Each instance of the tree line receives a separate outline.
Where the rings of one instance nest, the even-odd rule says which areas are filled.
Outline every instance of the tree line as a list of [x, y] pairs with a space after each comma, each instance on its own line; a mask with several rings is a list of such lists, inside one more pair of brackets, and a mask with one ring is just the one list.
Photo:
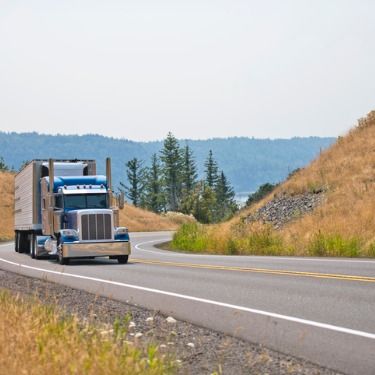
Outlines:
[[147, 209], [157, 213], [168, 211], [174, 211], [192, 215], [199, 221], [205, 223], [214, 223], [228, 219], [239, 209], [234, 199], [235, 193], [223, 171], [219, 169], [211, 149], [204, 164], [204, 178], [199, 181], [195, 158], [191, 149], [187, 143], [183, 148], [172, 133], [168, 133], [159, 154], [154, 153], [151, 158], [150, 167], [145, 167], [145, 161], [134, 157], [126, 163], [126, 169], [127, 183], [120, 182], [120, 190], [127, 193], [127, 196], [133, 205]]

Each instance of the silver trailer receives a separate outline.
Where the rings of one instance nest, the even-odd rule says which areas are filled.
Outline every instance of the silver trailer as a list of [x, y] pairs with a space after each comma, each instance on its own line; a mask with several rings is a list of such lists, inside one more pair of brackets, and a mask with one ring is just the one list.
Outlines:
[[96, 164], [94, 160], [34, 160], [29, 163], [15, 176], [15, 248], [17, 252], [29, 253], [33, 259], [45, 256], [56, 256], [61, 264], [67, 264], [71, 258], [90, 258], [107, 256], [116, 260], [121, 263], [126, 263], [130, 252], [130, 242], [127, 228], [119, 226], [119, 211], [112, 193], [110, 158], [106, 160], [106, 176], [96, 176]]

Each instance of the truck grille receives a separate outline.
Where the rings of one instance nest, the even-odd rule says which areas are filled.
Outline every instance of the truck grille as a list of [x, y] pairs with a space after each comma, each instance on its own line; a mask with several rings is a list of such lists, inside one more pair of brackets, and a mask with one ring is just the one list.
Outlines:
[[111, 215], [109, 214], [85, 214], [81, 216], [82, 230], [82, 240], [108, 240], [112, 239], [112, 235]]

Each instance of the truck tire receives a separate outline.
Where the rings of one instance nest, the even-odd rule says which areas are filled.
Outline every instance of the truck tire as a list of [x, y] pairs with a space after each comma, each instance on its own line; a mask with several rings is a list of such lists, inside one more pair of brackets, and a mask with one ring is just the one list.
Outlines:
[[19, 242], [20, 236], [18, 231], [15, 231], [15, 252], [19, 252]]
[[19, 243], [18, 252], [20, 253], [24, 253], [28, 251], [28, 245], [27, 232], [22, 231], [20, 232], [19, 233]]
[[119, 264], [126, 264], [128, 261], [128, 255], [121, 255], [123, 256], [118, 256], [117, 259]]
[[32, 236], [31, 242], [30, 255], [32, 259], [38, 259], [37, 252], [37, 236], [38, 235], [34, 234]]
[[63, 257], [63, 253], [61, 245], [58, 250], [58, 255], [57, 260], [60, 265], [65, 265], [69, 264], [69, 258], [65, 257]]

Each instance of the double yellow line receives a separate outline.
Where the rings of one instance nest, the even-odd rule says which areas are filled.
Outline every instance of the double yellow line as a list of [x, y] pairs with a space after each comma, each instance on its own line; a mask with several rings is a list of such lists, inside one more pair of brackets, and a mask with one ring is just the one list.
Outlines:
[[227, 266], [203, 264], [177, 262], [161, 261], [145, 259], [133, 259], [132, 257], [131, 262], [135, 263], [148, 264], [172, 267], [195, 268], [202, 269], [227, 271], [246, 272], [290, 276], [319, 278], [326, 279], [332, 279], [348, 281], [366, 282], [375, 283], [375, 277], [362, 276], [338, 274], [322, 273], [311, 272], [295, 271], [270, 269], [246, 267], [231, 266]]

